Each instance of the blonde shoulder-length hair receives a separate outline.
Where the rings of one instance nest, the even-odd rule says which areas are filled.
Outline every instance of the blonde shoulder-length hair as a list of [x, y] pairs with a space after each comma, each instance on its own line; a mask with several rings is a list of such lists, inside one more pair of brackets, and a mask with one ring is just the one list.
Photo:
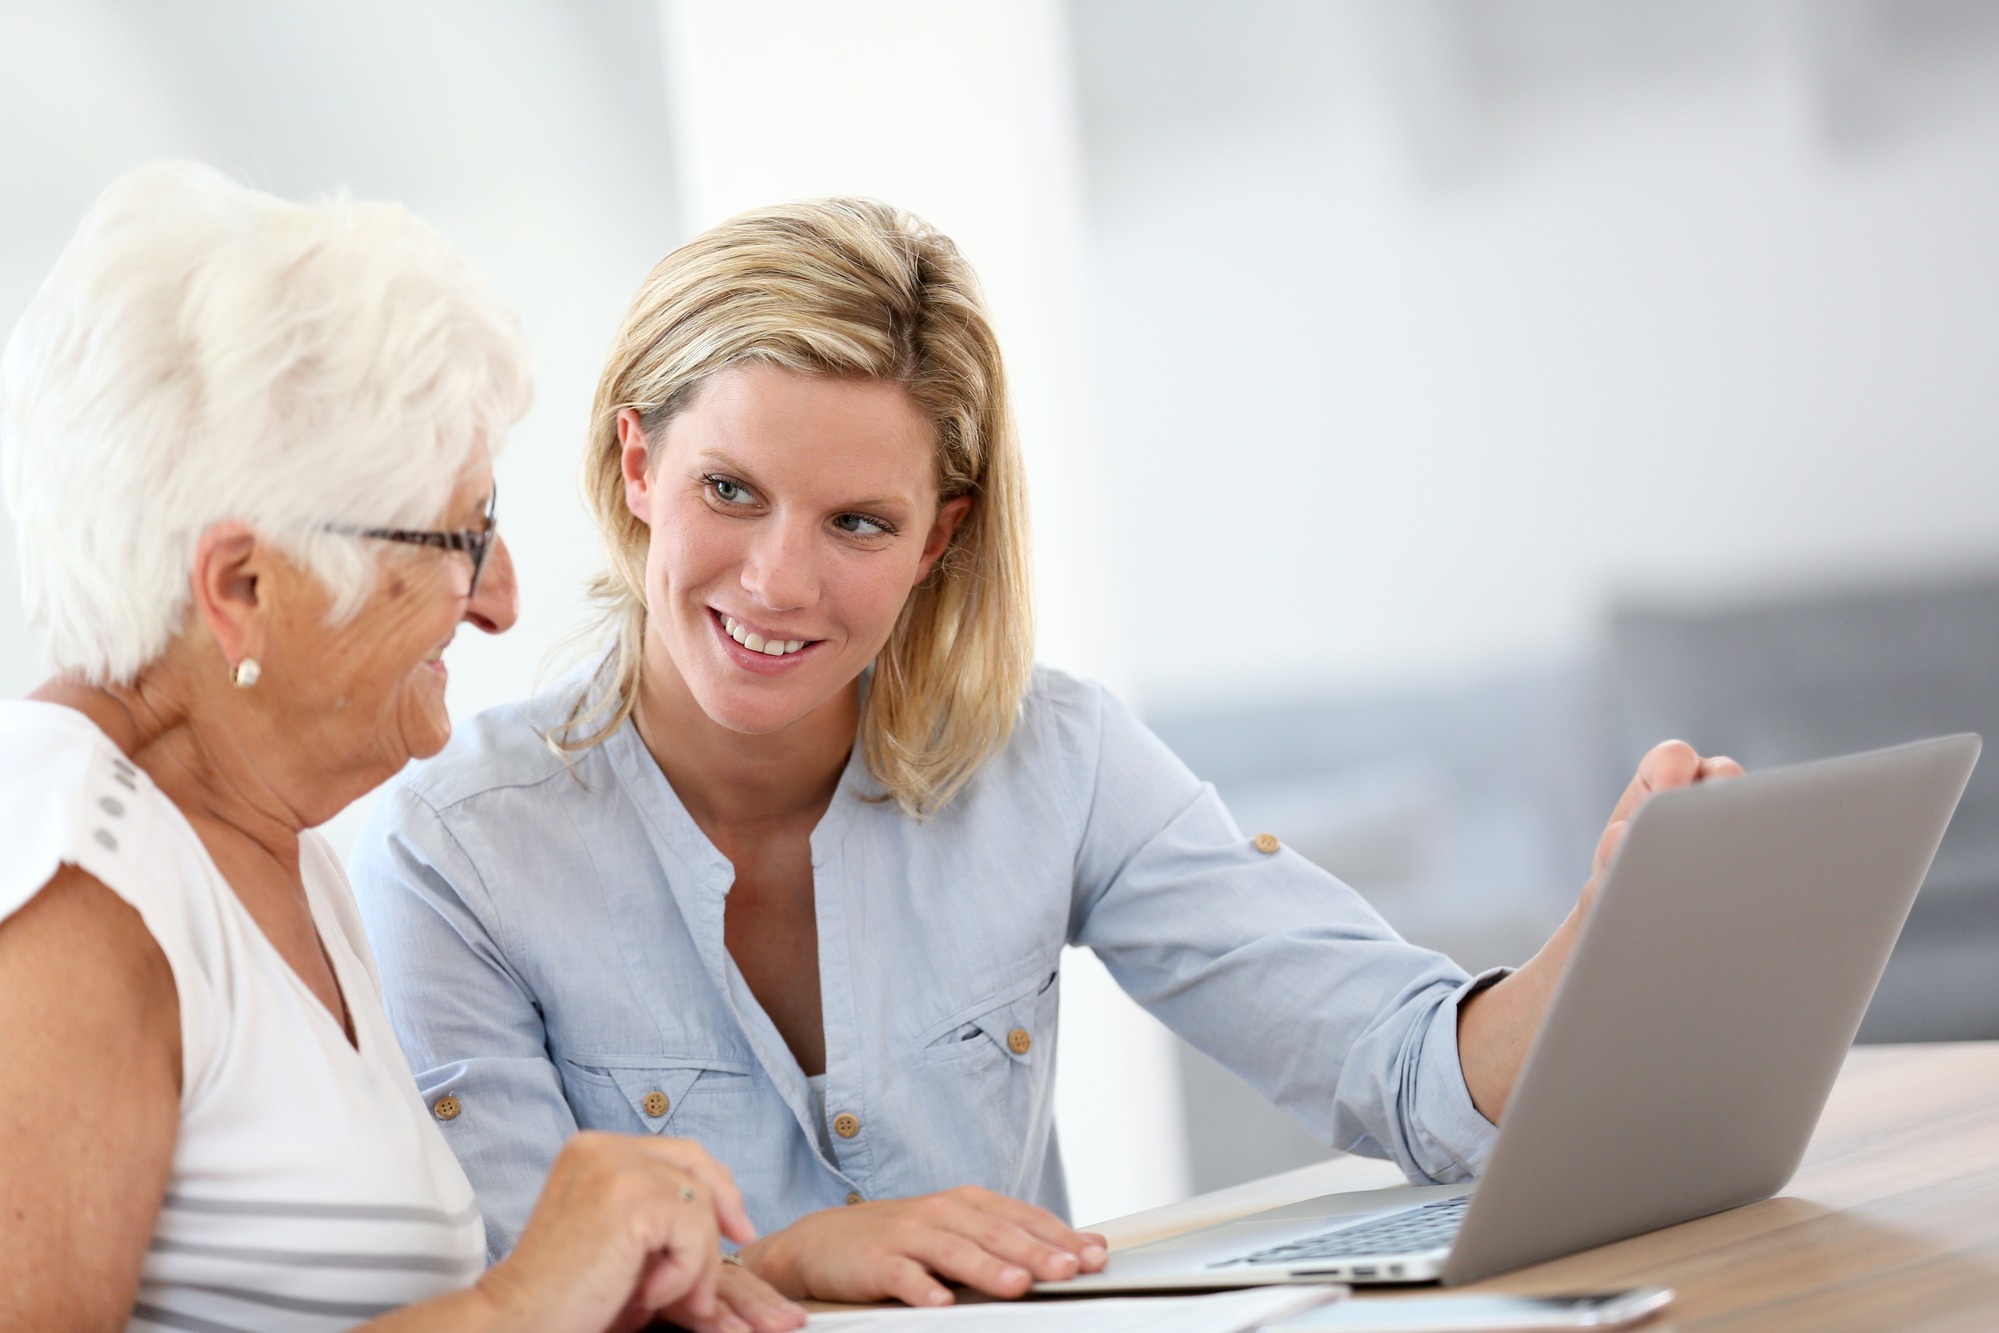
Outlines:
[[626, 507], [617, 418], [628, 407], [639, 412], [649, 449], [710, 376], [726, 368], [755, 362], [809, 375], [864, 378], [900, 386], [934, 426], [940, 501], [968, 495], [974, 503], [935, 570], [909, 597], [875, 665], [858, 732], [867, 769], [904, 811], [920, 817], [942, 808], [1008, 739], [1033, 665], [1024, 480], [1000, 354], [974, 272], [949, 239], [909, 212], [863, 198], [832, 198], [751, 210], [706, 232], [662, 259], [642, 284], [619, 330], [595, 396], [585, 466], [585, 493], [605, 539], [609, 566], [591, 585], [612, 647], [594, 683], [552, 742], [571, 753], [599, 744], [629, 718], [638, 700], [646, 626], [645, 571], [649, 531]]

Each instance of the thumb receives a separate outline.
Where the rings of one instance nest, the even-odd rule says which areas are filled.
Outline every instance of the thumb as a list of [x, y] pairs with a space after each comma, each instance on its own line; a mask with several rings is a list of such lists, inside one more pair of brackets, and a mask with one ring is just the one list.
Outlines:
[[1593, 860], [1591, 881], [1592, 885], [1599, 881], [1614, 858], [1628, 830], [1630, 821], [1626, 819], [1617, 819], [1607, 825], [1599, 841]]

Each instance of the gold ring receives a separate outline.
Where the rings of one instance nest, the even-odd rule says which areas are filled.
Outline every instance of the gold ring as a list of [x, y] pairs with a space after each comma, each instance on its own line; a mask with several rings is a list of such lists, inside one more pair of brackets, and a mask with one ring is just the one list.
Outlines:
[[745, 1262], [739, 1252], [723, 1252], [720, 1257], [721, 1263], [746, 1268]]

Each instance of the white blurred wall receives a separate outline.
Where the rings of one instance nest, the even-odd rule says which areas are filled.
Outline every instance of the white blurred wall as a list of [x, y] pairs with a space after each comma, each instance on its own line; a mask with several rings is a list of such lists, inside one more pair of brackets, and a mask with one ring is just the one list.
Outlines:
[[1155, 707], [1447, 680], [1579, 652], [1605, 597], [1623, 588], [1707, 598], [1745, 585], [1825, 584], [1999, 564], [1999, 8], [1969, 0], [1236, 0], [1076, 0], [1109, 460], [1120, 536], [1116, 628], [1133, 690]]

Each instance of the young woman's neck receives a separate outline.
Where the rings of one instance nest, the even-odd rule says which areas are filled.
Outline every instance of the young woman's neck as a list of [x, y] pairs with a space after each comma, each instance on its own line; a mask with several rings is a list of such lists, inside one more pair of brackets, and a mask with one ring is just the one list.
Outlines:
[[780, 823], [798, 817], [814, 823], [830, 802], [856, 741], [861, 692], [857, 681], [801, 719], [776, 732], [754, 735], [730, 730], [707, 715], [670, 662], [657, 664], [648, 656], [634, 719], [642, 739], [696, 824], [734, 826]]

